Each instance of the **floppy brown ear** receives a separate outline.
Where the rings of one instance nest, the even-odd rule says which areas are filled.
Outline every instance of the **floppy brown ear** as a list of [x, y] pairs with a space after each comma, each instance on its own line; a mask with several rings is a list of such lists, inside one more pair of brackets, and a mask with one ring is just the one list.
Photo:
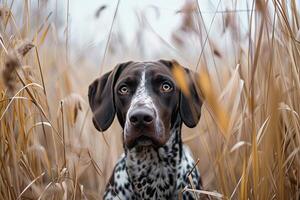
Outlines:
[[180, 98], [180, 102], [179, 109], [180, 115], [184, 123], [187, 127], [192, 128], [196, 126], [200, 120], [202, 103], [200, 96], [200, 92], [197, 86], [197, 81], [196, 83], [197, 75], [195, 72], [193, 72], [186, 68], [184, 68], [186, 72], [188, 81], [189, 95], [190, 96], [186, 96], [181, 90]]
[[104, 131], [108, 129], [112, 123], [114, 119], [115, 113], [116, 112], [114, 102], [114, 85], [124, 67], [132, 62], [128, 62], [124, 63], [118, 65], [111, 71], [96, 79], [89, 87], [88, 94], [89, 104], [93, 113], [93, 121], [94, 125], [98, 131]]
[[[186, 75], [188, 83], [189, 92], [189, 96], [186, 96], [181, 90], [180, 92], [180, 96], [179, 113], [181, 117], [182, 120], [187, 127], [192, 128], [196, 126], [199, 121], [201, 113], [201, 109], [202, 103], [196, 81], [197, 79], [197, 73], [194, 72], [186, 68], [184, 68]], [[169, 68], [171, 70], [173, 70], [175, 66], [174, 65], [181, 67], [180, 65], [177, 61], [173, 60], [169, 61], [170, 60], [159, 60], [159, 62], [163, 64]]]

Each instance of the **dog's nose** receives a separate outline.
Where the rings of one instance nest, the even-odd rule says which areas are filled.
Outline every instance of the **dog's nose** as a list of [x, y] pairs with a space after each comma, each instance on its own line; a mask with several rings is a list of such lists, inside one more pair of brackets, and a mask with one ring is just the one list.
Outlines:
[[145, 125], [149, 125], [153, 123], [154, 115], [154, 113], [147, 109], [136, 109], [131, 113], [129, 117], [130, 123], [134, 126]]

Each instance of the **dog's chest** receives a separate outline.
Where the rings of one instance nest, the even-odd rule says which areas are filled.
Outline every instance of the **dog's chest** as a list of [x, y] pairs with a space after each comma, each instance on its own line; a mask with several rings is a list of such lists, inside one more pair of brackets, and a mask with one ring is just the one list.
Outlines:
[[[193, 183], [199, 190], [200, 182], [199, 183], [200, 177], [197, 170], [193, 170], [194, 161], [190, 155], [188, 149], [182, 146], [180, 139], [180, 132], [175, 131], [166, 145], [158, 150], [151, 148], [136, 149], [135, 151], [126, 152], [122, 159], [120, 159], [115, 168], [114, 173], [106, 190], [104, 197], [104, 199], [177, 199], [180, 192], [185, 186], [189, 185], [186, 175], [191, 171], [192, 171]], [[190, 193], [183, 193], [183, 199], [195, 199], [190, 197]]]
[[137, 198], [146, 199], [170, 199], [173, 195], [176, 189], [176, 185], [178, 171], [179, 161], [179, 144], [175, 144], [171, 147], [172, 151], [167, 147], [163, 148], [158, 151], [156, 151], [150, 148], [143, 150], [137, 153], [132, 152], [126, 160], [127, 171], [130, 180], [131, 180], [134, 193]]

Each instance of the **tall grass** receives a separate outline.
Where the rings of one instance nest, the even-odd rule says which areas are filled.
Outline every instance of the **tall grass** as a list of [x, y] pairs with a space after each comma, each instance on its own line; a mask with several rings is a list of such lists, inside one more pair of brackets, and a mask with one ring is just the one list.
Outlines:
[[[204, 101], [200, 123], [195, 129], [184, 129], [184, 140], [192, 149], [195, 159], [199, 159], [198, 167], [202, 174], [205, 191], [195, 191], [208, 194], [211, 198], [230, 199], [300, 199], [300, 126], [299, 122], [300, 104], [300, 10], [298, 1], [273, 0], [275, 1], [258, 0], [251, 2], [247, 15], [248, 31], [244, 36], [237, 17], [238, 8], [222, 12], [221, 19], [228, 39], [225, 51], [218, 47], [219, 41], [211, 32], [211, 26], [204, 22], [200, 3], [187, 2], [178, 13], [182, 15], [182, 23], [173, 34], [173, 46], [158, 36], [162, 44], [170, 49], [176, 46], [178, 52], [193, 52], [187, 36], [196, 37], [204, 51], [196, 52], [197, 61], [190, 67], [199, 71], [199, 85]], [[69, 55], [73, 48], [69, 44], [69, 25], [68, 10], [70, 1], [66, 1], [66, 15], [59, 18], [66, 22], [62, 29], [55, 22], [57, 13], [46, 13], [42, 5], [38, 4], [38, 9], [33, 11], [31, 1], [25, 0], [18, 4], [13, 1], [0, 1], [0, 68], [2, 75], [0, 86], [0, 199], [100, 199], [115, 162], [122, 151], [121, 130], [116, 121], [106, 133], [97, 133], [91, 122], [91, 115], [87, 103], [87, 88], [92, 79], [91, 74], [96, 77], [95, 69], [88, 68], [88, 58], [72, 61]], [[110, 34], [102, 60], [110, 58], [109, 49], [119, 45]], [[151, 25], [143, 18], [144, 26], [153, 31]], [[22, 10], [22, 14], [11, 11], [16, 7]], [[182, 55], [174, 58], [182, 62]], [[60, 31], [66, 33], [62, 40]], [[220, 16], [217, 9], [212, 20], [216, 15]], [[194, 191], [191, 187], [184, 192]], [[142, 50], [144, 44], [138, 41]], [[133, 56], [142, 58], [141, 54]], [[119, 56], [120, 61], [126, 59]], [[141, 37], [142, 30], [137, 35]], [[164, 57], [167, 53], [158, 56]], [[233, 6], [237, 1], [232, 1]]]

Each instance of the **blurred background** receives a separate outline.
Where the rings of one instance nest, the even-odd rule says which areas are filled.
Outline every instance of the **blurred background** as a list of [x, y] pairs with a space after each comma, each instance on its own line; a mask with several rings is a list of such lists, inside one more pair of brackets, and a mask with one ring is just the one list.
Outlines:
[[175, 59], [183, 66], [199, 72], [199, 87], [203, 95], [202, 115], [199, 125], [193, 129], [184, 128], [183, 140], [192, 150], [195, 160], [199, 159], [198, 167], [202, 175], [205, 190], [197, 192], [208, 193], [212, 199], [300, 199], [300, 127], [299, 122], [300, 102], [300, 81], [299, 76], [300, 54], [300, 2], [295, 0], [251, 0], [247, 1], [195, 0], [136, 1], [128, 0], [93, 0], [87, 1], [71, 0], [0, 0], [0, 68], [2, 75], [0, 81], [0, 199], [101, 199], [106, 183], [110, 176], [114, 166], [123, 151], [122, 142], [122, 131], [116, 119], [111, 129], [103, 133], [97, 132], [91, 122], [92, 115], [87, 102], [87, 90], [90, 83], [105, 72], [112, 70], [117, 63], [133, 60], [138, 61], [165, 59]]

